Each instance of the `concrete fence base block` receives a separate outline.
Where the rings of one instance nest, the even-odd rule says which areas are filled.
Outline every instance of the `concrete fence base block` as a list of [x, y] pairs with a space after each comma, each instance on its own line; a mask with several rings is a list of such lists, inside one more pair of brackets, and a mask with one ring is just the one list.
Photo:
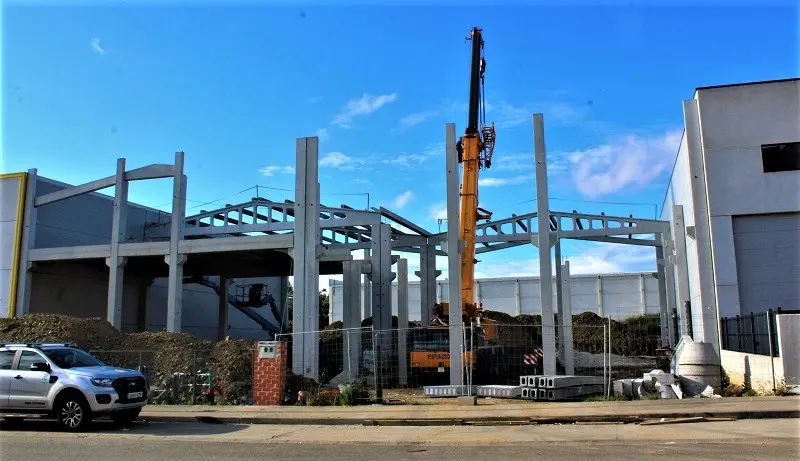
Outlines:
[[521, 394], [521, 386], [490, 385], [485, 386], [477, 386], [477, 395], [486, 397], [509, 398], [519, 397]]
[[475, 386], [455, 385], [445, 385], [441, 386], [427, 386], [423, 387], [424, 395], [431, 397], [456, 397], [468, 395], [474, 395], [476, 391]]

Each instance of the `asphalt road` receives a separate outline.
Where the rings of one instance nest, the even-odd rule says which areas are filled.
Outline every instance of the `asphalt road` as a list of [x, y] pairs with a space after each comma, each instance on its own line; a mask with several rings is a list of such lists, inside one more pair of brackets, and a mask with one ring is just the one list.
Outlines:
[[373, 427], [347, 426], [301, 426], [156, 423], [138, 423], [128, 430], [114, 430], [108, 424], [97, 423], [90, 432], [76, 435], [60, 432], [54, 425], [40, 422], [9, 426], [4, 424], [0, 433], [0, 458], [70, 461], [121, 459], [132, 461], [159, 459], [179, 460], [287, 460], [324, 459], [328, 461], [362, 459], [409, 460], [462, 460], [578, 459], [613, 460], [622, 459], [675, 460], [750, 460], [754, 459], [791, 460], [800, 458], [800, 420], [748, 420], [743, 421], [654, 426], [592, 426], [570, 425], [500, 427]]

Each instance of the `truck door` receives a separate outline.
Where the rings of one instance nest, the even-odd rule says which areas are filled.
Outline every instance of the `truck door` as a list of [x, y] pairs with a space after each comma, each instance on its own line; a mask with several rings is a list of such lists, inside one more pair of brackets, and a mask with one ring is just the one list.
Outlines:
[[15, 410], [42, 411], [47, 410], [47, 400], [50, 389], [52, 385], [50, 382], [50, 373], [46, 371], [35, 371], [31, 370], [31, 366], [35, 363], [48, 363], [46, 359], [38, 352], [30, 351], [22, 351], [15, 370], [12, 370], [11, 376], [10, 397], [10, 407]]
[[16, 353], [16, 351], [6, 350], [0, 352], [0, 409], [9, 409], [9, 397], [13, 371], [12, 367]]

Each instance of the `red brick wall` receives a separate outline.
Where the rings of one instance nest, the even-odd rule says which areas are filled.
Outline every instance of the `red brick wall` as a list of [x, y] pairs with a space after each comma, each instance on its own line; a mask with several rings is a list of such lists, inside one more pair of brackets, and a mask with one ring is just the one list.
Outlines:
[[288, 362], [287, 355], [288, 348], [286, 342], [278, 342], [275, 359], [269, 358], [260, 359], [258, 355], [258, 342], [254, 346], [253, 389], [253, 405], [281, 405], [286, 378]]

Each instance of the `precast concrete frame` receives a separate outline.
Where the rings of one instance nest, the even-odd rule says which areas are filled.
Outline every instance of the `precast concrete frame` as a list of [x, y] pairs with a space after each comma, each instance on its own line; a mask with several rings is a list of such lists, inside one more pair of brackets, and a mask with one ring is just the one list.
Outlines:
[[[421, 325], [429, 326], [436, 297], [436, 256], [448, 256], [450, 305], [460, 306], [460, 254], [464, 242], [459, 240], [458, 226], [449, 226], [446, 232], [434, 234], [383, 207], [360, 211], [348, 206], [332, 207], [321, 204], [318, 177], [318, 137], [297, 138], [295, 201], [275, 202], [256, 196], [252, 200], [186, 217], [186, 183], [183, 152], [177, 152], [174, 165], [157, 164], [126, 171], [124, 159], [118, 159], [116, 175], [36, 197], [36, 169], [28, 171], [20, 255], [17, 316], [30, 312], [30, 269], [35, 262], [104, 258], [109, 268], [107, 319], [119, 329], [122, 321], [121, 289], [127, 257], [162, 256], [169, 266], [167, 316], [167, 331], [181, 331], [183, 265], [191, 254], [269, 249], [289, 252], [294, 262], [294, 307], [293, 372], [319, 379], [318, 277], [320, 261], [342, 262], [345, 293], [344, 325], [348, 346], [344, 352], [345, 373], [352, 377], [359, 375], [360, 334], [361, 320], [371, 315], [375, 337], [376, 383], [379, 389], [393, 378], [406, 383], [407, 370], [391, 370], [392, 334], [391, 283], [398, 277], [398, 318], [408, 319], [407, 263], [392, 251], [420, 254]], [[677, 335], [669, 319], [677, 304], [672, 264], [678, 265], [679, 297], [682, 302], [688, 278], [685, 258], [677, 258], [671, 235], [683, 236], [678, 219], [674, 231], [668, 222], [635, 218], [550, 211], [547, 206], [546, 159], [542, 114], [534, 114], [534, 141], [538, 212], [478, 224], [476, 231], [477, 254], [530, 244], [556, 251], [557, 310], [561, 319], [572, 318], [568, 300], [569, 268], [560, 261], [560, 239], [574, 239], [656, 247], [662, 332], [662, 343], [674, 345]], [[115, 185], [111, 244], [48, 248], [35, 248], [36, 211], [39, 207]], [[168, 222], [146, 226], [143, 241], [129, 242], [125, 233], [128, 181], [173, 177], [172, 213]], [[445, 124], [448, 222], [458, 222], [459, 182], [454, 123]], [[550, 284], [541, 283], [545, 374], [555, 374], [556, 347]], [[451, 385], [462, 385], [461, 356], [463, 334], [459, 309], [450, 309]], [[552, 279], [551, 258], [540, 257], [540, 280]], [[560, 352], [568, 364], [572, 345], [566, 340]], [[354, 250], [364, 250], [364, 260], [353, 260]], [[371, 300], [361, 313], [359, 297]], [[362, 275], [370, 282], [360, 289]], [[561, 323], [563, 339], [569, 324]], [[655, 235], [651, 240], [632, 236]], [[402, 340], [398, 352], [408, 348]]]
[[[654, 247], [657, 266], [662, 344], [675, 346], [678, 332], [673, 331], [671, 319], [677, 309], [673, 265], [677, 265], [678, 286], [688, 286], [688, 270], [685, 258], [678, 257], [683, 253], [674, 249], [682, 242], [673, 242], [670, 222], [638, 218], [558, 212], [549, 210], [543, 114], [533, 114], [534, 159], [536, 172], [537, 212], [478, 224], [476, 228], [476, 255], [531, 243], [539, 249], [540, 280], [552, 280], [551, 248], [555, 247], [556, 266], [557, 306], [562, 331], [560, 337], [565, 339], [559, 352], [564, 361], [567, 373], [574, 372], [573, 345], [567, 332], [571, 327], [571, 308], [569, 304], [569, 265], [561, 262], [561, 239], [572, 239]], [[556, 375], [556, 351], [551, 284], [540, 283], [542, 310], [544, 375]], [[458, 240], [458, 227], [449, 225], [447, 232], [432, 235], [428, 239], [429, 245], [441, 244], [447, 253], [450, 273], [449, 293], [451, 300], [460, 300], [460, 284], [457, 277], [460, 272], [460, 252], [464, 242]], [[447, 165], [448, 222], [458, 222], [458, 204], [457, 173], [449, 161]], [[459, 314], [458, 309], [451, 309], [450, 327], [451, 331], [450, 357], [461, 357], [460, 338], [461, 319], [453, 316], [454, 311]], [[449, 160], [455, 157], [455, 126], [449, 123], [446, 128], [446, 150]], [[453, 370], [458, 364], [451, 361], [451, 385], [463, 385], [459, 369]], [[683, 223], [677, 222], [675, 232], [679, 239], [686, 234], [680, 228]], [[688, 294], [688, 290], [681, 289], [681, 302]], [[459, 247], [457, 252], [448, 252], [447, 248]], [[676, 209], [676, 214], [682, 215], [682, 209]], [[653, 235], [651, 240], [639, 237]], [[547, 219], [537, 218], [546, 215]]]

